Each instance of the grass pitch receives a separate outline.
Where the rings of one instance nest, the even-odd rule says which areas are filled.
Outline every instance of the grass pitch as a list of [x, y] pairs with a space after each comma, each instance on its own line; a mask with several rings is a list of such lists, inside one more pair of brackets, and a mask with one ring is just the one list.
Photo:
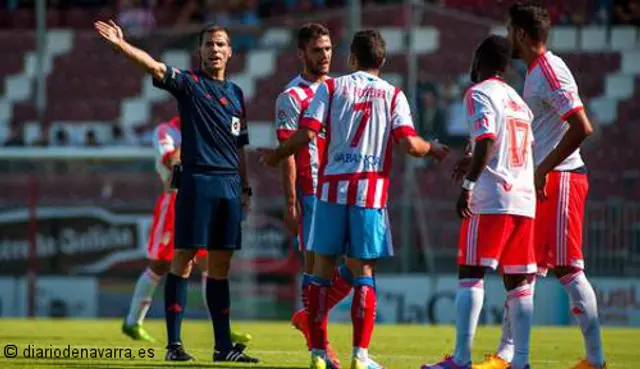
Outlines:
[[[246, 365], [212, 364], [212, 329], [207, 321], [186, 321], [181, 332], [187, 351], [197, 358], [197, 362], [180, 364], [164, 362], [164, 322], [159, 320], [148, 321], [144, 327], [162, 343], [152, 344], [135, 342], [120, 333], [121, 320], [94, 320], [5, 320], [0, 320], [0, 345], [2, 349], [0, 356], [0, 368], [134, 368], [195, 367], [234, 368], [251, 367]], [[397, 325], [381, 325], [376, 328], [370, 350], [373, 356], [388, 369], [418, 369], [422, 363], [436, 361], [444, 354], [453, 351], [455, 336], [454, 328], [449, 326]], [[236, 322], [233, 328], [251, 333], [254, 337], [247, 352], [262, 359], [262, 363], [254, 367], [275, 369], [284, 368], [308, 368], [309, 355], [305, 348], [302, 336], [285, 322]], [[559, 328], [535, 327], [532, 339], [532, 368], [569, 369], [583, 354], [582, 340], [577, 327]], [[605, 351], [611, 369], [640, 368], [640, 329], [614, 329], [608, 328], [603, 331]], [[339, 353], [344, 367], [349, 368], [351, 345], [351, 326], [342, 324], [331, 324], [330, 329], [331, 344]], [[495, 348], [499, 335], [499, 327], [480, 327], [477, 333], [474, 350], [474, 359], [478, 359]], [[56, 348], [61, 355], [68, 347], [87, 358], [75, 359], [56, 358], [50, 359], [26, 358], [24, 353], [32, 355], [53, 355]], [[11, 359], [12, 349], [6, 345], [16, 345], [17, 357]], [[145, 358], [138, 357], [142, 348]], [[41, 349], [51, 349], [48, 354]]]

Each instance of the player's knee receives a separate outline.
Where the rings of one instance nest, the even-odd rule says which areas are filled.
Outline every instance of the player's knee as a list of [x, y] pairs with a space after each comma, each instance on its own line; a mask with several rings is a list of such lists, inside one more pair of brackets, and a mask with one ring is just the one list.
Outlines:
[[149, 269], [159, 276], [162, 276], [168, 273], [171, 267], [171, 262], [162, 260], [152, 260], [149, 265]]
[[182, 250], [176, 249], [174, 253], [174, 257], [171, 263], [171, 273], [180, 276], [184, 278], [188, 278], [191, 272], [193, 260], [196, 252], [195, 250]]
[[483, 279], [485, 274], [485, 267], [460, 265], [458, 268], [458, 275], [459, 279]]
[[376, 260], [361, 260], [350, 258], [345, 261], [354, 277], [373, 277], [375, 269]]
[[556, 278], [560, 279], [567, 275], [572, 274], [578, 273], [578, 272], [582, 271], [582, 269], [571, 266], [562, 266], [558, 267], [554, 267], [553, 272], [556, 277]]
[[508, 291], [510, 291], [526, 284], [530, 284], [533, 280], [536, 274], [510, 274], [508, 275], [504, 275], [503, 278], [505, 289]]

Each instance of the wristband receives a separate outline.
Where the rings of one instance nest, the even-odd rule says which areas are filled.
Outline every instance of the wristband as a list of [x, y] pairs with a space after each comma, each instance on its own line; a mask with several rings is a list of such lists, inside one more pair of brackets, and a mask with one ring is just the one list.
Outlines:
[[474, 188], [476, 184], [476, 182], [471, 181], [465, 178], [462, 185], [462, 188], [467, 191], [473, 191]]

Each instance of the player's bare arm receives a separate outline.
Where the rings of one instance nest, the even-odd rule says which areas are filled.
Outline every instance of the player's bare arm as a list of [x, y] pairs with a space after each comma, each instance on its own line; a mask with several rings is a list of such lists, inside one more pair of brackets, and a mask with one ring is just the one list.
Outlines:
[[281, 143], [277, 149], [259, 149], [259, 151], [262, 155], [262, 161], [266, 164], [272, 167], [278, 166], [281, 160], [292, 155], [301, 148], [307, 145], [316, 137], [317, 133], [307, 128], [301, 128], [294, 133], [289, 139]]
[[418, 136], [407, 136], [400, 139], [398, 143], [402, 149], [408, 154], [415, 157], [423, 157], [427, 155], [431, 155], [437, 160], [442, 160], [449, 154], [449, 148], [445, 145], [435, 142], [428, 142]]
[[239, 165], [239, 170], [243, 192], [242, 197], [242, 205], [246, 213], [250, 210], [250, 204], [251, 194], [246, 192], [245, 189], [249, 189], [250, 185], [249, 184], [247, 172], [246, 158], [244, 146], [238, 149]]
[[451, 178], [456, 182], [462, 182], [462, 181], [468, 172], [470, 168], [472, 160], [472, 156], [471, 143], [469, 142], [465, 148], [464, 154], [462, 158], [456, 162], [452, 171]]
[[[467, 181], [475, 183], [476, 182], [486, 167], [489, 159], [489, 154], [493, 149], [495, 140], [490, 138], [486, 138], [477, 142], [473, 151], [470, 168], [466, 176]], [[472, 190], [463, 188], [457, 202], [456, 208], [458, 215], [462, 218], [467, 218], [473, 215], [470, 208], [470, 203]]]
[[546, 199], [546, 194], [545, 187], [547, 174], [566, 159], [570, 155], [577, 150], [585, 139], [593, 133], [593, 128], [583, 108], [567, 118], [567, 124], [569, 124], [569, 128], [558, 144], [540, 164], [536, 169], [535, 178], [536, 188], [539, 198]]
[[163, 79], [167, 69], [166, 65], [156, 60], [144, 51], [130, 44], [124, 39], [124, 35], [122, 30], [112, 19], [108, 23], [100, 21], [94, 23], [95, 28], [102, 38], [114, 47], [114, 49], [118, 51], [143, 68], [145, 72], [153, 76], [157, 80]]
[[298, 233], [298, 212], [296, 192], [296, 180], [297, 176], [295, 160], [293, 154], [282, 161], [281, 165], [283, 188], [285, 196], [286, 205], [285, 224], [287, 228], [292, 234], [297, 235]]

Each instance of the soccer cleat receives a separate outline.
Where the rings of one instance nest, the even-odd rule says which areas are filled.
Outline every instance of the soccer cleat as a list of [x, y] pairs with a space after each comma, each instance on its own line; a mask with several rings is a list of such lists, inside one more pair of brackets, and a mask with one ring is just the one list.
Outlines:
[[608, 369], [606, 362], [602, 367], [603, 368], [598, 368], [598, 367], [590, 363], [585, 359], [583, 359], [577, 363], [572, 369]]
[[362, 361], [354, 357], [352, 360], [351, 365], [351, 369], [385, 369], [380, 364], [376, 362], [369, 358], [368, 361]]
[[421, 369], [471, 369], [473, 364], [469, 363], [464, 365], [459, 365], [455, 363], [453, 356], [446, 356], [441, 362], [434, 364], [429, 365], [425, 364], [421, 366]]
[[311, 347], [311, 338], [308, 323], [306, 310], [302, 309], [295, 312], [292, 317], [291, 322], [294, 328], [295, 328], [301, 332], [305, 338], [307, 346], [310, 351]]
[[234, 345], [232, 349], [226, 352], [214, 351], [213, 362], [233, 362], [254, 363], [258, 363], [259, 359], [250, 356], [243, 353], [247, 346], [239, 343]]
[[491, 354], [486, 356], [484, 361], [478, 364], [472, 365], [472, 369], [509, 369], [510, 363], [503, 359], [499, 356], [495, 354]]
[[252, 340], [252, 338], [251, 334], [238, 332], [231, 330], [230, 335], [231, 335], [231, 339], [233, 343], [238, 343], [246, 345], [247, 344]]
[[167, 353], [165, 356], [165, 361], [175, 361], [186, 362], [195, 361], [195, 359], [184, 350], [182, 344], [169, 344], [167, 347]]
[[[521, 368], [519, 368], [519, 369], [531, 369], [530, 365], [527, 364], [525, 367]], [[518, 368], [515, 368], [510, 366], [509, 365], [508, 369], [518, 369]]]
[[122, 325], [122, 332], [126, 335], [135, 340], [147, 341], [153, 343], [157, 341], [145, 330], [141, 324], [137, 323], [132, 325], [128, 325], [125, 320]]
[[323, 358], [319, 356], [312, 356], [311, 361], [311, 363], [309, 369], [330, 369], [331, 367], [329, 363]]

